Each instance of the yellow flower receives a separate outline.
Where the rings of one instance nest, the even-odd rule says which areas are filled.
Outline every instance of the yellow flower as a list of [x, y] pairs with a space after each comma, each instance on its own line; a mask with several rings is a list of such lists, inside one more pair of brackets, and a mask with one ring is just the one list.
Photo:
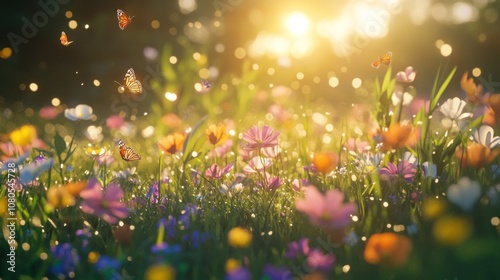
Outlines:
[[464, 217], [452, 215], [450, 215], [441, 218], [435, 222], [432, 231], [435, 239], [438, 243], [451, 246], [460, 244], [464, 241], [471, 235], [472, 231], [472, 224], [470, 220]]
[[90, 253], [89, 251], [88, 258], [88, 262], [92, 264], [93, 264], [97, 263], [98, 259], [99, 261], [100, 255], [98, 252], [92, 251]]
[[205, 132], [208, 138], [209, 142], [213, 145], [221, 144], [225, 142], [227, 140], [228, 136], [227, 132], [226, 131], [226, 127], [223, 123], [219, 123], [218, 125], [213, 124], [208, 127]]
[[32, 125], [24, 125], [20, 128], [15, 130], [10, 133], [10, 138], [13, 144], [17, 145], [18, 146], [26, 146], [30, 144], [35, 140], [37, 139], [37, 135], [36, 128]]
[[444, 213], [447, 207], [447, 206], [446, 202], [442, 199], [438, 198], [429, 198], [423, 202], [422, 211], [423, 217], [428, 220], [434, 220], [440, 216]]
[[144, 279], [149, 280], [155, 280], [159, 279], [164, 280], [171, 280], [175, 279], [176, 275], [175, 269], [168, 265], [160, 264], [156, 264], [158, 265], [153, 265], [149, 266], [145, 273], [144, 278]]
[[225, 267], [226, 273], [228, 273], [237, 269], [241, 266], [239, 261], [233, 258], [229, 258], [226, 262]]
[[57, 186], [52, 186], [48, 189], [47, 194], [47, 205], [49, 208], [49, 210], [62, 208], [74, 205], [75, 203], [75, 199], [73, 195], [72, 196], [65, 187]]
[[228, 242], [230, 246], [244, 248], [249, 246], [252, 240], [252, 234], [249, 230], [239, 227], [235, 227], [230, 230], [228, 234]]
[[93, 147], [89, 145], [85, 149], [86, 154], [88, 155], [95, 156], [99, 156], [103, 155], [106, 151], [104, 148], [94, 147]]

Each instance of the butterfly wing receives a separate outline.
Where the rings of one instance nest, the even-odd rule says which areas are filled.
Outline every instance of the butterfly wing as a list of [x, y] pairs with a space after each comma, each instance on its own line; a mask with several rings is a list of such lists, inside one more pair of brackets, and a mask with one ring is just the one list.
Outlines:
[[133, 151], [133, 149], [126, 145], [125, 144], [122, 139], [120, 139], [118, 145], [120, 154], [123, 160], [128, 161], [134, 161], [139, 160], [141, 159], [140, 155], [139, 155]]
[[371, 64], [372, 67], [376, 69], [378, 69], [380, 65], [380, 57], [377, 57], [377, 59], [373, 60]]
[[131, 67], [127, 72], [124, 79], [125, 83], [125, 87], [132, 93], [137, 94], [142, 93], [142, 85], [136, 78], [134, 70]]
[[392, 52], [387, 52], [385, 55], [380, 58], [381, 63], [382, 63], [386, 65], [390, 65], [391, 63], [392, 56]]
[[201, 82], [203, 87], [205, 88], [209, 88], [213, 85], [207, 81], [208, 80], [202, 79]]
[[119, 27], [122, 31], [123, 30], [131, 23], [131, 18], [126, 15], [121, 9], [117, 9], [117, 15]]
[[62, 45], [67, 46], [72, 43], [74, 42], [72, 41], [68, 41], [67, 36], [63, 30], [61, 33], [60, 40]]

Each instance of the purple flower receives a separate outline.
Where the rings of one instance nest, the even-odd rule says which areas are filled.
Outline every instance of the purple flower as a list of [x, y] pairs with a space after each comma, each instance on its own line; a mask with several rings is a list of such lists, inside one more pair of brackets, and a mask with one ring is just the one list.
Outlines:
[[324, 272], [329, 272], [332, 268], [334, 264], [336, 259], [335, 255], [331, 254], [323, 254], [321, 251], [317, 250], [312, 250], [308, 256], [307, 258], [307, 262], [308, 266], [315, 270], [318, 270]]
[[161, 242], [151, 246], [150, 251], [153, 253], [171, 254], [175, 254], [180, 253], [181, 249], [181, 246], [177, 244], [171, 245], [169, 245], [165, 242]]
[[257, 150], [268, 147], [275, 147], [278, 143], [277, 139], [280, 134], [280, 131], [275, 131], [269, 126], [265, 125], [261, 128], [255, 125], [248, 130], [244, 134], [242, 139], [247, 142], [243, 148], [247, 150]]
[[387, 166], [380, 169], [379, 173], [381, 176], [381, 178], [391, 183], [400, 176], [408, 183], [412, 183], [416, 174], [416, 169], [413, 164], [407, 161], [400, 161], [397, 166], [393, 162], [388, 162]]
[[119, 218], [123, 219], [128, 217], [129, 213], [126, 204], [120, 201], [123, 197], [124, 194], [122, 189], [115, 183], [110, 183], [103, 192], [101, 184], [96, 178], [92, 178], [88, 183], [86, 189], [80, 192], [80, 196], [83, 200], [81, 203], [80, 207], [84, 213], [88, 213], [101, 218], [110, 224], [115, 224]]
[[99, 259], [95, 265], [97, 271], [101, 272], [101, 271], [110, 269], [113, 270], [118, 269], [121, 265], [120, 261], [116, 259], [109, 257], [105, 255], [102, 255]]
[[209, 239], [210, 235], [208, 232], [202, 233], [201, 233], [198, 231], [193, 231], [193, 232], [189, 234], [185, 234], [183, 237], [183, 240], [188, 243], [190, 243], [192, 248], [198, 248]]
[[59, 276], [63, 275], [68, 278], [71, 272], [74, 272], [75, 268], [79, 261], [78, 253], [73, 248], [70, 243], [64, 243], [55, 246], [51, 246], [51, 252], [54, 259], [50, 267], [50, 272], [54, 274], [59, 278], [62, 278]]
[[164, 227], [166, 234], [167, 238], [172, 239], [174, 238], [177, 230], [177, 222], [176, 218], [170, 215], [169, 215], [167, 219], [163, 218], [158, 222], [157, 228], [162, 227]]
[[285, 277], [292, 275], [289, 269], [288, 268], [278, 267], [268, 264], [264, 266], [264, 276], [266, 276], [267, 277], [263, 279], [276, 280], [278, 280], [289, 279]]
[[282, 185], [283, 181], [279, 176], [272, 176], [268, 173], [266, 171], [264, 178], [265, 176], [264, 188], [271, 191], [274, 191]]
[[303, 191], [305, 195], [304, 199], [297, 199], [295, 202], [296, 209], [308, 215], [310, 220], [313, 225], [333, 229], [342, 229], [348, 226], [351, 222], [351, 215], [357, 212], [357, 206], [353, 203], [344, 203], [344, 194], [337, 190], [328, 190], [324, 196], [315, 186], [310, 186]]
[[231, 271], [226, 274], [225, 280], [248, 280], [252, 279], [250, 271], [246, 268], [244, 267], [240, 267]]
[[229, 164], [223, 168], [221, 169], [219, 165], [215, 163], [212, 166], [205, 171], [205, 175], [207, 178], [214, 179], [221, 179], [224, 175], [228, 173], [233, 166], [233, 164]]
[[110, 166], [115, 161], [112, 155], [108, 153], [105, 154], [97, 157], [96, 158], [96, 162], [101, 166]]
[[291, 259], [297, 258], [300, 254], [301, 255], [307, 256], [309, 254], [310, 250], [309, 243], [308, 245], [309, 239], [307, 238], [302, 238], [298, 241], [294, 241], [289, 243], [288, 246], [288, 250], [285, 255], [286, 258]]
[[148, 198], [151, 202], [157, 204], [159, 200], [158, 198], [159, 196], [158, 181], [155, 181], [155, 183], [149, 187], [148, 193], [146, 194], [146, 198]]

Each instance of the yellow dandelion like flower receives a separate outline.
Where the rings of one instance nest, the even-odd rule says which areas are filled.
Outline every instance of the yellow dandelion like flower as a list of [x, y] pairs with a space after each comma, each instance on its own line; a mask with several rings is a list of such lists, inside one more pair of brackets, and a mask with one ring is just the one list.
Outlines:
[[98, 252], [92, 251], [88, 254], [88, 262], [92, 264], [98, 263], [97, 262], [99, 259], [100, 258], [100, 254]]
[[440, 216], [444, 213], [447, 207], [446, 201], [442, 199], [438, 198], [431, 198], [426, 200], [425, 200], [422, 207], [422, 213], [424, 218], [428, 220], [434, 220]]
[[37, 138], [37, 134], [36, 129], [33, 125], [24, 125], [20, 128], [15, 130], [10, 133], [10, 138], [13, 144], [17, 145], [18, 146], [26, 146], [30, 144]]
[[237, 269], [241, 266], [239, 261], [233, 258], [229, 258], [226, 262], [225, 267], [226, 272], [229, 273]]
[[472, 224], [470, 220], [464, 217], [458, 216], [450, 215], [441, 218], [435, 222], [432, 230], [434, 237], [438, 243], [451, 246], [457, 245], [461, 243], [467, 239], [472, 233]]
[[106, 149], [104, 148], [88, 146], [85, 149], [86, 154], [94, 156], [99, 156], [103, 155], [106, 151]]
[[246, 229], [239, 227], [235, 227], [230, 230], [228, 234], [228, 242], [230, 246], [235, 247], [244, 248], [249, 246], [252, 240], [252, 233], [247, 229]]
[[149, 267], [148, 268], [145, 273], [144, 278], [144, 279], [149, 280], [154, 280], [158, 279], [167, 280], [171, 280], [175, 279], [176, 275], [176, 273], [175, 269], [168, 265], [162, 264], [158, 264], [160, 265], [153, 265]]

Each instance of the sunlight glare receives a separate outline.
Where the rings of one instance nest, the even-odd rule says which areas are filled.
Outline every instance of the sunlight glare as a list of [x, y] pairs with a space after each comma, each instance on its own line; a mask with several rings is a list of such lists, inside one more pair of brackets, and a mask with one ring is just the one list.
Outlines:
[[300, 37], [305, 35], [308, 33], [309, 29], [309, 21], [305, 14], [304, 14], [300, 12], [294, 12], [286, 17], [285, 24], [285, 25], [287, 29], [291, 34], [292, 35], [296, 37]]

